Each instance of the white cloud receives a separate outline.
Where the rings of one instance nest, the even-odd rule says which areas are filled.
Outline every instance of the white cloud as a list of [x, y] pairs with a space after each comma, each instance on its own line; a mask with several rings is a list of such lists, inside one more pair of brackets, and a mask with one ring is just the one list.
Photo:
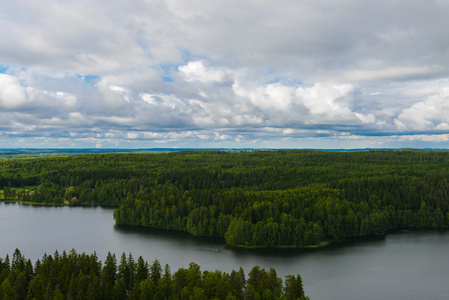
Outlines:
[[292, 97], [294, 90], [290, 87], [284, 86], [280, 84], [271, 84], [259, 87], [254, 90], [249, 92], [248, 97], [255, 106], [260, 108], [265, 111], [280, 111], [286, 114], [291, 108]]
[[30, 90], [28, 90], [21, 86], [19, 82], [15, 77], [5, 74], [0, 74], [0, 104], [3, 108], [10, 109], [18, 108], [25, 105], [31, 100], [29, 94]]
[[326, 85], [318, 83], [312, 87], [305, 88], [299, 87], [296, 91], [297, 97], [302, 100], [302, 103], [309, 109], [312, 114], [333, 116], [338, 115], [346, 117], [351, 115], [351, 111], [347, 106], [348, 99], [346, 98], [350, 92], [355, 88], [350, 85]]
[[[449, 95], [447, 91], [449, 72], [448, 40], [447, 35], [449, 3], [442, 1], [420, 2], [382, 0], [374, 2], [349, 0], [339, 1], [286, 0], [282, 5], [271, 1], [245, 2], [233, 0], [205, 2], [200, 0], [186, 1], [135, 0], [123, 5], [123, 1], [48, 1], [17, 0], [0, 2], [0, 129], [3, 134], [12, 133], [26, 140], [27, 136], [44, 137], [78, 138], [75, 143], [94, 143], [106, 147], [121, 144], [120, 140], [137, 144], [144, 140], [195, 145], [198, 141], [229, 145], [233, 143], [266, 146], [273, 140], [273, 145], [305, 145], [297, 139], [343, 139], [356, 143], [398, 145], [391, 142], [438, 142], [434, 140], [389, 138], [395, 134], [408, 136], [448, 131]], [[73, 141], [51, 140], [69, 145]]]
[[128, 132], [127, 134], [127, 138], [131, 139], [135, 139], [139, 137], [139, 135], [135, 132]]
[[157, 104], [157, 102], [153, 96], [153, 95], [146, 93], [142, 93], [140, 96], [143, 100], [149, 104]]
[[425, 101], [418, 102], [405, 109], [399, 114], [395, 120], [398, 127], [402, 130], [420, 130], [424, 131], [433, 130], [447, 130], [447, 123], [449, 112], [449, 87], [444, 87], [440, 89], [439, 93], [429, 97]]
[[68, 93], [62, 92], [56, 92], [55, 97], [57, 99], [59, 99], [63, 101], [66, 106], [73, 107], [77, 104], [77, 100], [76, 96]]
[[427, 134], [425, 135], [410, 135], [402, 136], [398, 139], [400, 140], [407, 141], [415, 141], [434, 142], [445, 142], [449, 140], [449, 134], [430, 134], [432, 135]]
[[374, 123], [376, 120], [375, 116], [373, 114], [369, 114], [365, 115], [360, 113], [355, 113], [355, 114], [362, 122], [363, 123], [367, 124], [368, 123]]
[[448, 124], [444, 122], [443, 122], [439, 124], [434, 128], [437, 130], [443, 130], [448, 131], [449, 129], [449, 124]]
[[216, 69], [210, 68], [205, 68], [203, 61], [190, 61], [187, 65], [179, 66], [178, 69], [182, 74], [184, 79], [188, 82], [199, 81], [203, 83], [220, 82], [224, 80], [225, 76], [225, 72]]
[[109, 87], [112, 91], [121, 92], [121, 93], [126, 92], [126, 89], [122, 87], [114, 85], [110, 85]]

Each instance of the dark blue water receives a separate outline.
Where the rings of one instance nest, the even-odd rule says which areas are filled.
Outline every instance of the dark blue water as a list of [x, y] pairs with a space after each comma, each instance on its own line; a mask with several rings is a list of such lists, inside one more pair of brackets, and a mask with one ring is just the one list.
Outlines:
[[449, 299], [449, 230], [418, 230], [393, 232], [384, 237], [353, 240], [341, 244], [319, 249], [257, 249], [251, 250], [235, 249], [225, 246], [221, 239], [201, 238], [179, 233], [153, 230], [117, 227], [112, 218], [112, 209], [99, 207], [93, 208], [55, 207], [31, 206], [13, 203], [0, 203], [0, 257], [4, 258], [7, 252], [11, 255], [17, 247], [26, 257], [35, 260], [42, 257], [44, 253], [53, 254], [56, 249], [60, 252], [74, 248], [79, 252], [91, 253], [96, 251], [100, 259], [104, 260], [108, 251], [116, 254], [118, 259], [123, 252], [132, 254], [136, 259], [141, 256], [149, 262], [159, 259], [162, 264], [169, 264], [173, 272], [181, 267], [187, 267], [192, 261], [200, 265], [203, 270], [221, 270], [229, 272], [242, 266], [247, 274], [255, 264], [266, 269], [275, 268], [279, 276], [284, 279], [286, 274], [301, 274], [304, 282], [305, 292], [313, 299]]

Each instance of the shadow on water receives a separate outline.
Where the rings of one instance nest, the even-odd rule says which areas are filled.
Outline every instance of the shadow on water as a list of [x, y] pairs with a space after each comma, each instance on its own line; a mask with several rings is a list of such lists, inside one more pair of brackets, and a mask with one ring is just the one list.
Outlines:
[[354, 237], [341, 242], [335, 243], [322, 247], [298, 248], [251, 248], [253, 249], [238, 248], [227, 246], [227, 247], [235, 252], [235, 255], [251, 257], [251, 256], [266, 257], [275, 257], [292, 258], [311, 255], [337, 255], [345, 251], [349, 248], [366, 247], [379, 247], [385, 244], [386, 238], [385, 236], [370, 236], [368, 237]]
[[325, 247], [307, 248], [244, 248], [234, 247], [226, 245], [224, 239], [219, 237], [208, 237], [194, 236], [185, 232], [169, 231], [157, 229], [120, 225], [114, 225], [114, 231], [119, 234], [130, 235], [138, 235], [139, 237], [167, 242], [184, 246], [212, 249], [211, 251], [221, 251], [231, 252], [233, 256], [244, 258], [246, 257], [275, 258], [281, 257], [285, 259], [312, 255], [331, 256], [354, 251], [362, 250], [366, 248], [378, 248], [385, 245], [387, 239], [404, 237], [410, 235], [418, 236], [431, 234], [435, 235], [447, 235], [449, 228], [427, 228], [397, 229], [389, 231], [386, 235], [378, 236], [353, 237], [340, 242], [333, 243]]
[[224, 239], [219, 237], [210, 237], [194, 236], [186, 232], [168, 231], [164, 230], [130, 226], [122, 225], [114, 225], [114, 231], [119, 234], [130, 235], [137, 235], [143, 238], [147, 238], [185, 245], [195, 245], [199, 247], [210, 247], [219, 251], [230, 251], [235, 255], [244, 257], [246, 256], [250, 257], [254, 256], [261, 257], [295, 257], [304, 255], [321, 253], [322, 254], [337, 254], [348, 248], [367, 247], [380, 247], [386, 242], [386, 236], [353, 237], [341, 242], [331, 244], [325, 247], [307, 248], [246, 248], [234, 247], [226, 245]]
[[219, 237], [211, 237], [195, 236], [185, 232], [174, 231], [170, 231], [159, 229], [148, 228], [123, 225], [114, 224], [114, 231], [119, 234], [125, 234], [127, 235], [132, 234], [139, 235], [144, 238], [153, 238], [159, 240], [163, 240], [167, 241], [185, 243], [202, 245], [207, 246], [207, 245], [211, 246], [224, 247], [225, 245], [224, 239]]

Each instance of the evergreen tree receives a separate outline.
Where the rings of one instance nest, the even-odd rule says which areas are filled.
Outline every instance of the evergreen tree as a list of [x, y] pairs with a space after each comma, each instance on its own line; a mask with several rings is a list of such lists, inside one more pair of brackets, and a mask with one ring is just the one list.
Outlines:
[[302, 279], [300, 275], [295, 276], [291, 275], [287, 275], [286, 277], [285, 284], [285, 297], [288, 299], [297, 299], [303, 297], [304, 297], [304, 291], [303, 286]]
[[149, 271], [151, 271], [150, 272], [149, 276], [152, 281], [156, 283], [158, 282], [162, 275], [162, 268], [159, 261], [156, 259], [155, 259], [152, 264]]

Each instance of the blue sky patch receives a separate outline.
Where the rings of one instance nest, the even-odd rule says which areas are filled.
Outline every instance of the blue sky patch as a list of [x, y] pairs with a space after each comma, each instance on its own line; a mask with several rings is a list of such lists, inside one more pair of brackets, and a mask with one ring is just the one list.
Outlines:
[[187, 63], [190, 61], [198, 60], [202, 58], [199, 58], [201, 57], [195, 56], [193, 54], [186, 50], [180, 50], [182, 54], [182, 58], [186, 64]]
[[280, 83], [287, 86], [294, 87], [299, 86], [304, 84], [302, 81], [298, 80], [290, 80], [282, 78], [274, 78], [274, 79], [267, 81], [266, 84], [271, 84]]
[[162, 78], [164, 82], [172, 82], [176, 81], [171, 76], [174, 72], [175, 74], [178, 70], [179, 65], [167, 64], [163, 64], [165, 65], [159, 65], [159, 71], [161, 74]]
[[277, 83], [281, 80], [279, 78], [275, 78], [277, 79], [270, 80], [265, 83], [267, 84], [272, 84]]
[[101, 79], [100, 76], [94, 75], [77, 75], [78, 78], [82, 78], [86, 84], [92, 85], [93, 86]]
[[268, 71], [264, 74], [264, 76], [267, 80], [266, 79], [265, 84], [272, 84], [279, 83], [288, 86], [292, 87], [299, 86], [304, 84], [303, 82], [297, 79], [290, 79], [285, 77], [279, 76], [276, 74], [276, 70], [273, 69]]
[[8, 71], [9, 67], [8, 67], [4, 65], [1, 65], [0, 63], [0, 73], [4, 74], [5, 73]]

